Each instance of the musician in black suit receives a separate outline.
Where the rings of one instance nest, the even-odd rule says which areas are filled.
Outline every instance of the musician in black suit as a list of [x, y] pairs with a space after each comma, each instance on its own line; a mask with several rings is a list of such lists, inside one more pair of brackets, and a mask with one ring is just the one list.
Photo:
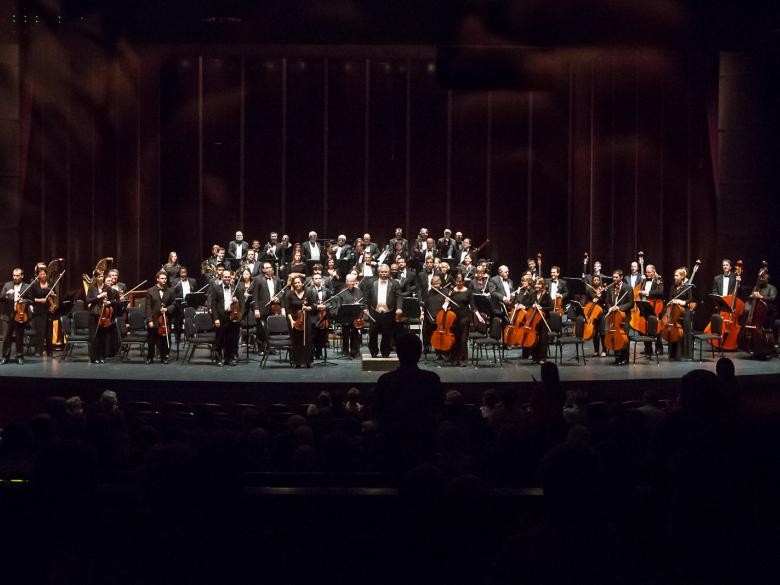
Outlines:
[[223, 274], [221, 285], [215, 288], [210, 298], [209, 306], [214, 322], [216, 337], [217, 365], [222, 366], [226, 363], [230, 365], [235, 365], [237, 361], [238, 343], [240, 332], [240, 319], [236, 320], [231, 319], [231, 307], [232, 303], [238, 303], [239, 312], [243, 313], [244, 308], [243, 295], [237, 295], [231, 285], [232, 272], [226, 270]]
[[165, 320], [169, 318], [168, 309], [174, 302], [174, 294], [173, 289], [167, 289], [167, 273], [162, 270], [156, 273], [156, 285], [146, 290], [145, 303], [145, 316], [148, 334], [147, 338], [148, 350], [146, 364], [152, 364], [155, 354], [155, 347], [157, 347], [160, 357], [161, 363], [167, 364], [170, 347], [170, 341], [167, 336], [159, 334], [158, 330], [160, 326], [159, 320], [161, 316], [165, 316]]
[[556, 266], [552, 266], [550, 269], [551, 278], [545, 280], [546, 288], [554, 303], [559, 295], [562, 299], [564, 307], [569, 295], [568, 286], [565, 280], [560, 278], [560, 267]]
[[690, 327], [690, 312], [688, 309], [688, 304], [692, 299], [692, 287], [686, 284], [687, 272], [686, 268], [678, 268], [674, 273], [674, 280], [669, 295], [667, 306], [671, 304], [677, 304], [683, 307], [685, 312], [680, 319], [680, 323], [683, 327], [683, 337], [679, 342], [668, 342], [668, 355], [670, 361], [681, 361], [683, 348], [685, 346]]
[[456, 248], [455, 240], [451, 238], [452, 233], [450, 229], [445, 229], [442, 237], [437, 242], [436, 248], [437, 248], [439, 257], [443, 260], [449, 262], [455, 260]]
[[239, 261], [234, 268], [237, 267], [238, 263], [245, 258], [250, 247], [248, 242], [244, 240], [242, 231], [238, 230], [235, 234], [235, 240], [230, 242], [227, 253], [229, 258], [238, 260]]
[[306, 293], [309, 304], [314, 308], [309, 314], [309, 318], [312, 335], [312, 343], [314, 354], [314, 359], [322, 359], [322, 351], [327, 343], [328, 329], [330, 328], [322, 323], [330, 318], [331, 309], [336, 305], [329, 299], [332, 295], [332, 291], [323, 284], [323, 278], [321, 272], [315, 272], [311, 278], [311, 282], [306, 288]]
[[470, 238], [465, 238], [456, 253], [456, 260], [459, 265], [464, 263], [465, 259], [469, 257], [471, 265], [477, 260], [476, 255], [472, 248], [472, 242]]
[[311, 271], [311, 267], [316, 263], [322, 263], [324, 260], [324, 251], [317, 241], [317, 233], [314, 231], [310, 231], [308, 235], [309, 239], [302, 245], [304, 258]]
[[407, 267], [407, 263], [405, 257], [399, 257], [396, 261], [398, 268], [397, 278], [400, 288], [400, 294], [404, 297], [411, 297], [415, 295], [417, 291], [417, 273], [413, 270]]
[[403, 237], [403, 229], [398, 226], [395, 230], [394, 237], [390, 239], [388, 244], [391, 250], [396, 250], [396, 242], [401, 242], [402, 246], [402, 251], [408, 253], [408, 240]]
[[254, 314], [257, 325], [257, 332], [258, 344], [261, 351], [265, 351], [267, 336], [266, 320], [272, 309], [275, 304], [281, 313], [281, 296], [280, 292], [283, 287], [280, 280], [274, 274], [274, 268], [270, 261], [263, 262], [262, 274], [252, 280], [252, 296], [255, 302]]
[[[629, 312], [633, 306], [633, 291], [629, 285], [623, 280], [623, 271], [620, 269], [613, 271], [613, 278], [612, 283], [608, 288], [606, 292], [605, 305], [606, 309], [604, 318], [604, 322], [607, 323], [607, 316], [612, 312], [619, 310], [625, 313], [624, 327], [626, 328], [626, 334], [629, 317]], [[619, 351], [615, 351], [615, 365], [626, 365], [628, 362], [629, 346], [627, 342], [625, 347]]]
[[[186, 299], [187, 295], [196, 291], [196, 280], [188, 276], [188, 268], [180, 265], [178, 274], [173, 284], [173, 289], [174, 299]], [[174, 328], [177, 339], [177, 343], [180, 341], [183, 330], [184, 308], [183, 301], [175, 305], [176, 309], [172, 317], [174, 324]]]
[[[342, 323], [342, 354], [348, 355], [353, 358], [357, 357], [360, 347], [362, 334], [360, 329], [354, 327], [353, 323]], [[339, 303], [339, 310], [344, 306], [358, 304], [363, 304], [363, 293], [357, 285], [357, 279], [354, 273], [349, 273], [345, 279], [345, 287], [344, 291], [340, 293], [337, 299]]]
[[434, 262], [434, 256], [430, 256], [426, 259], [421, 271], [417, 275], [417, 292], [421, 301], [424, 302], [432, 285], [431, 282], [434, 275], [435, 277]]
[[625, 278], [626, 281], [632, 289], [642, 282], [643, 276], [639, 271], [639, 265], [637, 261], [632, 261], [630, 265], [630, 272]]
[[714, 277], [712, 294], [723, 296], [731, 295], [737, 287], [737, 280], [735, 275], [733, 272], [733, 266], [730, 259], [724, 258], [722, 261], [722, 267], [723, 273]]
[[370, 233], [365, 233], [363, 236], [364, 251], [367, 250], [371, 252], [373, 258], [377, 258], [379, 252], [379, 248], [377, 244], [372, 241]]
[[398, 284], [389, 278], [389, 265], [383, 264], [378, 269], [378, 277], [367, 289], [366, 307], [365, 312], [368, 316], [369, 326], [369, 350], [372, 356], [376, 357], [380, 350], [378, 346], [378, 338], [380, 331], [382, 335], [381, 346], [381, 353], [382, 357], [388, 357], [392, 346], [392, 335], [396, 312], [401, 313], [401, 297]]
[[490, 294], [491, 305], [494, 315], [505, 319], [507, 314], [506, 308], [513, 303], [514, 292], [513, 283], [509, 276], [509, 268], [505, 265], [500, 265], [498, 271], [498, 275], [490, 278], [488, 285], [488, 290]]
[[262, 266], [262, 262], [259, 260], [257, 258], [255, 250], [250, 248], [247, 252], [246, 256], [239, 269], [238, 273], [240, 274], [244, 269], [248, 269], [250, 272], [250, 276], [253, 278], [260, 274]]
[[258, 258], [261, 263], [261, 272], [262, 270], [262, 263], [266, 262], [270, 262], [274, 268], [278, 268], [281, 262], [282, 256], [282, 245], [278, 240], [278, 232], [271, 232], [270, 235], [269, 240], [264, 246], [262, 252]]
[[[2, 305], [2, 319], [5, 323], [2, 351], [2, 358], [0, 358], [0, 365], [7, 363], [10, 358], [12, 342], [16, 344], [16, 361], [20, 364], [24, 364], [23, 338], [24, 340], [25, 322], [15, 322], [15, 305], [25, 291], [24, 274], [20, 267], [15, 267], [12, 272], [12, 280], [5, 283], [0, 294], [0, 301]], [[29, 310], [29, 304], [24, 306]]]

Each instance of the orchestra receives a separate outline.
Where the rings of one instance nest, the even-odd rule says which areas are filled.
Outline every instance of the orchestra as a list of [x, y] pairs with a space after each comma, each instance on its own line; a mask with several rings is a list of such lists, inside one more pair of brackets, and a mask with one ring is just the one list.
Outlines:
[[[200, 263], [201, 284], [174, 250], [170, 250], [145, 295], [128, 298], [113, 258], [100, 258], [91, 278], [84, 275], [84, 292], [70, 299], [72, 307], [61, 314], [56, 310], [58, 289], [44, 262], [36, 264], [32, 281], [24, 283], [24, 271], [17, 266], [0, 294], [3, 337], [1, 365], [13, 360], [22, 365], [26, 339], [35, 357], [50, 356], [59, 345], [55, 330], [61, 316], [80, 310], [89, 313], [89, 361], [100, 365], [115, 354], [129, 330], [127, 313], [141, 309], [147, 328], [146, 363], [168, 363], [173, 332], [178, 346], [187, 330], [187, 313], [207, 313], [215, 333], [214, 364], [236, 365], [240, 341], [250, 345], [251, 336], [241, 340], [241, 324], [248, 325], [247, 316], [254, 317], [254, 352], [267, 353], [268, 315], [282, 314], [288, 319], [291, 341], [290, 364], [309, 368], [314, 361], [323, 359], [332, 339], [338, 339], [341, 358], [357, 359], [367, 332], [367, 357], [390, 357], [397, 333], [413, 328], [422, 338], [426, 356], [430, 354], [441, 364], [463, 367], [468, 363], [469, 339], [473, 329], [487, 335], [487, 324], [497, 319], [502, 327], [502, 347], [519, 350], [520, 358], [541, 364], [547, 359], [551, 340], [550, 315], [557, 312], [565, 329], [572, 331], [577, 318], [585, 319], [584, 340], [593, 340], [593, 357], [613, 356], [615, 365], [628, 364], [628, 341], [635, 335], [646, 335], [649, 305], [658, 321], [654, 343], [644, 341], [644, 357], [667, 354], [670, 362], [689, 358], [697, 301], [693, 281], [697, 268], [677, 267], [668, 295], [655, 264], [645, 264], [643, 251], [631, 262], [625, 275], [620, 267], [605, 275], [598, 259], [588, 272], [589, 257], [586, 253], [581, 277], [564, 277], [558, 264], [543, 270], [541, 253], [527, 259], [516, 288], [506, 263], [496, 267], [482, 250], [489, 241], [475, 248], [472, 238], [446, 228], [436, 240], [424, 226], [413, 240], [407, 240], [399, 226], [388, 240], [375, 241], [368, 232], [350, 242], [346, 234], [324, 239], [312, 229], [302, 243], [273, 231], [266, 242], [245, 239], [241, 229], [227, 245], [213, 244], [210, 255]], [[754, 288], [742, 287], [742, 265], [724, 257], [710, 293], [739, 310], [726, 311], [717, 298], [727, 327], [722, 339], [726, 351], [739, 348], [758, 360], [776, 355], [774, 335], [777, 293], [764, 262]], [[698, 311], [709, 311], [710, 305], [699, 304]]]

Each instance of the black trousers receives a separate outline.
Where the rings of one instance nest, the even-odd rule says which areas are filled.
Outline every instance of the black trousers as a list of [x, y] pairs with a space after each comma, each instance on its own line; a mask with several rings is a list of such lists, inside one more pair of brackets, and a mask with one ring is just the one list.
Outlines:
[[240, 333], [240, 322], [230, 321], [221, 323], [221, 327], [215, 328], [216, 334], [216, 349], [221, 358], [225, 362], [229, 362], [237, 355], [238, 349], [238, 344]]
[[456, 340], [451, 353], [451, 362], [468, 361], [468, 337], [471, 321], [470, 315], [462, 317], [459, 317], [455, 324], [454, 331], [456, 338]]
[[166, 336], [159, 334], [157, 327], [148, 329], [147, 344], [148, 352], [147, 359], [153, 359], [155, 356], [155, 346], [157, 349], [161, 359], [167, 358], [170, 350], [169, 344], [169, 340], [166, 340]]
[[[381, 350], [381, 355], [385, 357], [389, 356], [392, 346], [392, 338], [394, 326], [394, 312], [378, 313], [372, 313], [373, 321], [369, 320], [369, 340], [368, 345], [370, 353], [375, 357]], [[382, 337], [380, 346], [378, 342], [378, 337], [381, 332]]]
[[110, 353], [112, 338], [116, 336], [116, 327], [113, 321], [110, 327], [98, 327], [99, 315], [90, 314], [89, 319], [89, 329], [90, 343], [89, 347], [91, 360], [101, 360], [106, 358]]
[[347, 354], [355, 358], [359, 352], [361, 343], [362, 331], [363, 330], [353, 327], [351, 323], [342, 325], [342, 353]]
[[23, 344], [25, 328], [25, 323], [18, 323], [12, 318], [10, 318], [7, 324], [5, 336], [3, 342], [3, 357], [8, 358], [10, 357], [12, 344], [16, 343], [16, 357], [23, 357], [24, 353], [23, 348]]
[[41, 313], [33, 314], [32, 319], [32, 325], [35, 332], [32, 342], [36, 352], [39, 353], [45, 349], [50, 355], [52, 351], [52, 345], [51, 341], [52, 335], [52, 322], [48, 310]]

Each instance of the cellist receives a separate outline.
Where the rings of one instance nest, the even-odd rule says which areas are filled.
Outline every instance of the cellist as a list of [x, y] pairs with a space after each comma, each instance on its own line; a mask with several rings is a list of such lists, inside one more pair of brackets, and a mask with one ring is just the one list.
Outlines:
[[[629, 285], [623, 280], [623, 272], [620, 268], [612, 272], [613, 281], [606, 291], [605, 303], [608, 308], [604, 321], [605, 322], [610, 313], [618, 310], [623, 311], [626, 315], [625, 324], [627, 324], [629, 319], [628, 314], [634, 303], [633, 296], [633, 291]], [[626, 365], [628, 362], [629, 344], [626, 344], [624, 348], [615, 352], [615, 365]]]
[[724, 258], [722, 261], [722, 274], [718, 275], [714, 278], [713, 285], [712, 294], [718, 295], [724, 297], [733, 293], [737, 286], [737, 282], [735, 276], [732, 272], [732, 263], [730, 259]]
[[[422, 321], [423, 331], [423, 342], [426, 354], [430, 348], [431, 337], [436, 328], [436, 316], [443, 306], [445, 299], [443, 295], [433, 292], [425, 295], [421, 300]], [[441, 277], [435, 274], [431, 279], [431, 289], [435, 289], [441, 291]], [[436, 359], [443, 359], [443, 356], [439, 355]]]
[[[662, 300], [664, 287], [660, 277], [657, 273], [654, 265], [648, 264], [645, 268], [645, 274], [640, 284], [639, 295], [641, 300]], [[663, 355], [663, 346], [661, 340], [660, 331], [658, 331], [656, 346], [656, 351], [659, 355]], [[652, 344], [646, 341], [644, 351], [645, 355], [652, 356], [653, 352]]]
[[[668, 303], [672, 303], [687, 307], [688, 303], [692, 298], [691, 287], [685, 284], [687, 273], [686, 268], [678, 268], [674, 273], [674, 281], [671, 289]], [[682, 341], [679, 342], [671, 342], [668, 344], [669, 356], [670, 361], [681, 361], [681, 347]], [[688, 333], [687, 329], [690, 322], [690, 318], [682, 318], [684, 331], [683, 340], [687, 337]]]
[[[604, 298], [601, 277], [597, 275], [593, 275], [589, 283], [585, 282], [586, 297], [591, 300], [585, 304], [586, 308], [590, 302], [595, 305], [599, 305], [604, 309]], [[598, 318], [593, 318], [588, 315], [588, 309], [585, 309], [585, 318], [592, 318], [593, 324], [593, 343], [594, 351], [591, 357], [606, 357], [606, 352], [601, 352], [602, 326], [602, 312]]]
[[546, 359], [549, 340], [548, 337], [548, 326], [545, 322], [554, 308], [554, 302], [546, 289], [546, 283], [544, 278], [540, 276], [534, 280], [534, 289], [530, 296], [530, 306], [542, 312], [543, 318], [537, 326], [538, 341], [532, 350], [531, 357], [535, 363], [540, 364], [544, 363]]

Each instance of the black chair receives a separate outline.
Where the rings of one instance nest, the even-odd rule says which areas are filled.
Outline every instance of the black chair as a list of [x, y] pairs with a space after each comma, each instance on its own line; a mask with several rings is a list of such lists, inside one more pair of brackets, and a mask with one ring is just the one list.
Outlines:
[[89, 312], [85, 310], [72, 312], [69, 316], [63, 318], [63, 325], [68, 333], [65, 349], [61, 358], [66, 359], [72, 355], [73, 349], [77, 346], [84, 346], [89, 350], [90, 339], [89, 330]]
[[211, 362], [215, 361], [216, 333], [211, 315], [202, 311], [201, 313], [195, 313], [192, 318], [185, 317], [184, 324], [187, 351], [185, 353], [185, 360], [189, 362], [194, 355], [195, 350], [199, 347], [203, 347], [209, 350]]
[[[579, 365], [580, 358], [580, 345], [582, 348], [582, 355], [583, 365], [587, 365], [585, 354], [584, 328], [585, 320], [583, 316], [579, 316], [575, 321], [573, 335], [561, 335], [555, 338], [554, 343], [555, 352], [554, 357], [562, 364], [563, 358], [564, 346], [571, 345], [575, 345], [575, 357]], [[560, 324], [560, 316], [558, 316], [558, 321]], [[558, 359], [559, 354], [560, 358]]]
[[[472, 364], [479, 367], [479, 359], [483, 349], [486, 354], [489, 347], [492, 351], [494, 364], [503, 365], [503, 357], [502, 322], [499, 317], [493, 317], [488, 333], [485, 337], [473, 339]], [[498, 359], [495, 358], [498, 353]]]
[[[696, 342], [699, 341], [699, 362], [702, 362], [702, 347], [705, 342], [719, 341], [718, 347], [721, 357], [723, 356], [723, 317], [718, 313], [714, 313], [710, 319], [710, 325], [711, 333], [697, 333], [692, 335], [693, 341], [693, 350], [695, 354]], [[713, 361], [715, 358], [715, 346], [710, 344]]]
[[629, 341], [633, 344], [633, 363], [636, 364], [636, 357], [637, 345], [640, 343], [651, 343], [654, 349], [654, 352], [657, 364], [659, 364], [659, 360], [658, 351], [656, 346], [658, 329], [658, 318], [655, 316], [649, 316], [646, 320], [647, 326], [646, 333], [629, 337]]
[[127, 360], [130, 349], [134, 346], [139, 347], [141, 358], [145, 355], [148, 334], [144, 313], [137, 309], [133, 308], [128, 310], [127, 314], [129, 329], [129, 334], [122, 338], [121, 354], [123, 360]]
[[[267, 319], [266, 323], [267, 337], [266, 342], [267, 346], [267, 350], [264, 354], [260, 366], [264, 368], [271, 350], [287, 350], [289, 360], [290, 356], [290, 351], [292, 344], [287, 318], [282, 315], [270, 315]], [[281, 351], [279, 351], [279, 360], [282, 361]], [[292, 362], [290, 358], [290, 364], [292, 367]]]

